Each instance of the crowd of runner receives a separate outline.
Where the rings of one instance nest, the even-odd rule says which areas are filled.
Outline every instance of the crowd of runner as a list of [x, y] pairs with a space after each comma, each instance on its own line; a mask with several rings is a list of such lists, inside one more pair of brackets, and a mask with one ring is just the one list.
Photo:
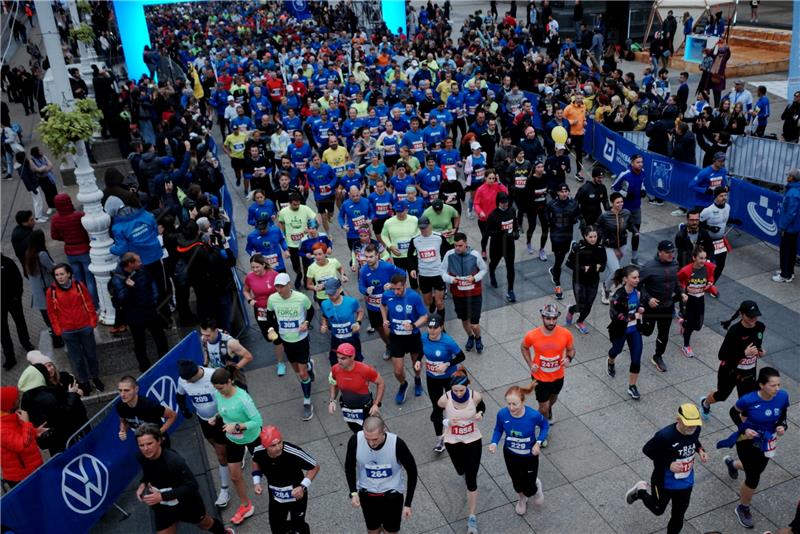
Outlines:
[[[479, 12], [468, 17], [459, 36], [449, 27], [449, 1], [442, 7], [430, 4], [410, 16], [408, 34], [392, 35], [386, 28], [333, 30], [351, 17], [311, 3], [312, 18], [300, 22], [274, 5], [201, 3], [147, 8], [152, 43], [144, 58], [151, 75], [120, 85], [119, 101], [130, 123], [131, 178], [112, 170], [105, 175], [104, 207], [112, 217], [113, 252], [122, 258], [109, 289], [121, 312], [116, 329], [132, 331], [140, 371], [151, 366], [143, 340], [147, 329], [158, 342], [174, 310], [183, 324], [200, 324], [204, 362], [179, 361], [179, 407], [184, 417], [195, 415], [219, 462], [218, 508], [239, 502], [230, 522], [238, 526], [255, 512], [254, 495], [267, 494], [272, 532], [310, 532], [306, 519], [309, 490], [322, 467], [306, 450], [285, 440], [249, 396], [246, 369], [255, 356], [229, 333], [235, 289], [230, 215], [222, 209], [221, 186], [240, 191], [248, 203], [245, 248], [251, 263], [241, 292], [263, 337], [275, 350], [278, 377], [290, 366], [302, 391], [301, 421], [313, 419], [312, 382], [328, 378], [328, 417], [338, 411], [353, 434], [347, 445], [345, 471], [352, 506], [362, 509], [367, 531], [394, 533], [411, 514], [418, 467], [407, 445], [380, 417], [387, 393], [403, 405], [412, 379], [414, 396], [430, 396], [433, 452], [447, 453], [466, 486], [467, 532], [476, 534], [485, 394], [472, 384], [467, 353], [482, 354], [483, 284], [499, 287], [496, 270], [504, 261], [506, 302], [515, 303], [515, 244], [524, 233], [527, 253], [549, 266], [553, 298], [563, 301], [562, 265], [570, 269], [574, 298], [561, 325], [559, 304], [547, 303], [538, 311], [542, 323], [521, 338], [520, 354], [531, 375], [529, 385], [508, 387], [487, 451], [493, 455], [501, 447], [521, 516], [545, 500], [538, 462], [546, 448], [560, 446], [552, 415], [574, 359], [580, 361], [571, 327], [583, 336], [598, 291], [609, 312], [608, 376], [616, 377], [616, 360], [627, 344], [630, 355], [627, 395], [638, 401], [644, 336], [656, 335], [653, 370], [668, 372], [668, 336], [676, 317], [686, 359], [695, 357], [690, 337], [704, 326], [704, 295], [715, 297], [730, 246], [725, 236], [730, 212], [724, 151], [718, 151], [692, 184], [698, 200], [673, 239], [659, 241], [655, 257], [645, 262], [638, 257], [645, 172], [641, 155], [631, 156], [629, 169], [605, 185], [609, 173], [600, 166], [584, 169], [583, 141], [588, 119], [604, 99], [634, 91], [650, 113], [677, 114], [676, 102], [606, 62], [601, 65], [581, 42], [561, 37], [552, 12], [494, 17]], [[716, 389], [697, 402], [679, 405], [675, 422], [658, 432], [642, 449], [655, 465], [650, 482], [640, 481], [624, 496], [630, 504], [640, 499], [657, 516], [672, 502], [669, 533], [681, 531], [694, 480], [694, 458], [724, 462], [732, 478], [745, 474], [735, 512], [741, 525], [752, 529], [751, 499], [787, 425], [788, 398], [776, 369], [759, 366], [765, 329], [757, 303], [747, 300], [726, 324]], [[139, 394], [134, 376], [119, 380], [119, 440], [137, 439], [143, 475], [136, 497], [153, 509], [157, 531], [172, 533], [181, 520], [219, 534], [231, 530], [207, 513], [192, 473], [165, 435], [177, 414]], [[39, 276], [45, 296], [40, 306], [56, 343], [66, 343], [74, 373], [70, 394], [102, 390], [91, 329], [97, 324], [97, 294], [91, 274], [51, 260], [33, 213], [19, 212], [15, 248], [27, 276]], [[735, 388], [739, 399], [729, 413], [737, 431], [716, 447], [736, 447], [738, 460], [703, 448], [698, 435], [714, 404], [726, 400]], [[16, 423], [26, 437], [43, 430], [30, 390], [41, 386], [38, 374], [22, 388], [22, 408], [31, 412]], [[381, 376], [362, 349], [362, 336], [375, 332], [381, 339], [395, 379]], [[330, 338], [329, 365], [311, 359], [311, 330]], [[467, 337], [463, 348], [445, 331], [448, 298]], [[346, 236], [348, 252], [336, 250], [329, 234], [337, 223]], [[3, 388], [3, 418], [19, 401]], [[235, 175], [225, 183], [219, 157], [225, 154]], [[164, 76], [162, 57], [170, 58], [183, 71]], [[463, 219], [475, 219], [481, 235], [467, 236]], [[49, 381], [48, 361], [30, 367]], [[252, 493], [245, 475], [246, 458], [251, 458]], [[566, 179], [582, 182], [574, 195]], [[525, 404], [527, 396], [535, 397], [537, 410]]]

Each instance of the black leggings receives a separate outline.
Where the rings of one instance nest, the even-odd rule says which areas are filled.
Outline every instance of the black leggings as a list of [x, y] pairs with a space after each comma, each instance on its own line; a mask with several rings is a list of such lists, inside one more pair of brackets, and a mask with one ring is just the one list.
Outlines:
[[445, 443], [445, 447], [458, 474], [465, 477], [466, 485], [468, 491], [477, 491], [477, 476], [480, 465], [481, 454], [482, 450], [482, 439], [477, 440], [469, 443]]
[[505, 258], [508, 290], [511, 291], [514, 289], [515, 275], [515, 268], [514, 264], [515, 252], [514, 241], [504, 236], [496, 236], [491, 239], [489, 254], [490, 259], [489, 266], [489, 271], [492, 278], [494, 278], [496, 269], [500, 261]]
[[560, 286], [560, 280], [563, 262], [570, 250], [571, 242], [553, 242], [551, 239], [551, 247], [555, 256], [554, 260], [554, 264], [552, 268], [552, 274], [557, 286]]
[[681, 530], [683, 526], [685, 514], [689, 506], [692, 488], [677, 490], [666, 489], [661, 485], [651, 480], [652, 494], [642, 490], [639, 491], [639, 497], [643, 503], [654, 515], [659, 516], [664, 513], [669, 502], [672, 501], [672, 509], [670, 519], [668, 523], [667, 530], [667, 534], [678, 534]]
[[481, 248], [481, 252], [484, 253], [486, 252], [487, 246], [489, 239], [488, 229], [488, 225], [487, 221], [482, 221], [478, 220], [478, 227], [481, 234], [481, 238], [480, 242]]
[[537, 223], [536, 219], [538, 218], [541, 228], [540, 248], [544, 248], [547, 242], [549, 226], [546, 215], [546, 211], [543, 207], [539, 208], [532, 203], [525, 203], [521, 204], [517, 200], [518, 212], [518, 224], [521, 229], [524, 215], [528, 218], [528, 228], [526, 232], [526, 244], [530, 244], [534, 232], [536, 228]]
[[531, 455], [518, 455], [505, 448], [503, 450], [505, 463], [515, 492], [524, 494], [527, 498], [533, 496], [537, 491], [537, 487], [536, 480], [538, 476], [539, 460], [538, 456]]
[[303, 270], [299, 252], [299, 247], [289, 247], [290, 257], [292, 267], [296, 274], [295, 286], [303, 287], [304, 275], [305, 274]]
[[736, 446], [737, 454], [745, 473], [745, 485], [749, 488], [755, 490], [760, 482], [760, 477], [769, 462], [769, 458], [765, 457], [763, 452], [756, 446], [754, 441], [749, 439], [736, 442]]
[[655, 355], [660, 356], [664, 354], [666, 350], [672, 319], [672, 309], [663, 309], [655, 311], [651, 311], [649, 307], [644, 314], [643, 320], [639, 328], [639, 330], [643, 336], [650, 336], [657, 327], [657, 335], [655, 349]]
[[715, 285], [719, 281], [726, 264], [727, 252], [723, 252], [718, 254], [712, 255], [711, 260], [715, 265], [714, 277], [715, 279]]
[[597, 294], [599, 285], [599, 281], [589, 284], [583, 284], [573, 280], [573, 287], [576, 303], [569, 307], [568, 311], [573, 314], [576, 312], [580, 313], [576, 322], [581, 323], [585, 321], [591, 311], [593, 303]]
[[310, 530], [309, 525], [305, 522], [307, 503], [307, 494], [295, 502], [285, 503], [279, 503], [270, 498], [269, 505], [269, 523], [272, 532], [278, 534], [290, 533], [309, 534]]
[[576, 168], [576, 174], [581, 172], [583, 168], [582, 162], [583, 158], [584, 135], [572, 135], [571, 140], [575, 152]]
[[427, 388], [432, 405], [432, 410], [430, 418], [435, 430], [436, 437], [443, 435], [443, 408], [438, 406], [438, 401], [445, 392], [450, 390], [450, 378], [433, 378], [426, 375], [426, 380]]

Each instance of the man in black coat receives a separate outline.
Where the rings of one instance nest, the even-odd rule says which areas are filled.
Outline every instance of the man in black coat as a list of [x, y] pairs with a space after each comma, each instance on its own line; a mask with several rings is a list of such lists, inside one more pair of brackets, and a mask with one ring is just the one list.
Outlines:
[[21, 300], [23, 290], [22, 277], [18, 268], [11, 258], [4, 255], [0, 255], [1, 262], [0, 281], [2, 288], [0, 292], [0, 311], [2, 319], [2, 349], [5, 356], [4, 369], [9, 371], [16, 363], [14, 348], [9, 326], [8, 315], [10, 314], [15, 323], [20, 344], [27, 352], [35, 348], [31, 343], [25, 319]]
[[694, 208], [686, 214], [686, 222], [680, 225], [674, 239], [677, 253], [678, 267], [680, 268], [692, 262], [692, 253], [695, 247], [699, 245], [706, 251], [709, 256], [713, 255], [713, 241], [708, 231], [700, 226], [700, 208]]
[[696, 165], [696, 139], [694, 135], [689, 129], [688, 124], [681, 122], [675, 127], [675, 131], [671, 136], [669, 149], [671, 157], [676, 160], [694, 165]]

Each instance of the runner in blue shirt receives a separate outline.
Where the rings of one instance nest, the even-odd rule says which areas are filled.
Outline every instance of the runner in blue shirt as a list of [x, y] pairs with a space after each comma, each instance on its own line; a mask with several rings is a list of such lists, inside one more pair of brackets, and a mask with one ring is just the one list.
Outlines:
[[526, 387], [512, 386], [505, 393], [506, 406], [498, 412], [489, 450], [493, 455], [501, 438], [505, 433], [503, 452], [504, 460], [514, 489], [519, 495], [515, 510], [518, 515], [526, 515], [528, 497], [533, 497], [533, 504], [539, 508], [543, 503], [543, 494], [541, 482], [538, 478], [539, 460], [542, 442], [547, 439], [549, 428], [549, 421], [535, 409], [525, 405], [526, 396], [531, 394], [534, 388], [533, 383]]
[[[419, 327], [427, 322], [427, 310], [419, 293], [406, 288], [407, 278], [405, 274], [394, 274], [390, 280], [391, 288], [383, 293], [381, 300], [381, 312], [383, 320], [383, 327], [389, 330], [389, 354], [392, 359], [394, 374], [400, 385], [394, 401], [398, 404], [404, 403], [408, 386], [403, 366], [405, 354], [410, 354], [412, 363], [416, 363], [422, 352], [422, 345]], [[420, 370], [415, 369], [415, 396], [421, 396], [423, 392], [420, 375]]]
[[[436, 441], [433, 451], [441, 454], [445, 449], [443, 438], [443, 409], [438, 405], [438, 401], [445, 392], [450, 390], [450, 378], [465, 359], [465, 354], [452, 337], [448, 334], [443, 332], [444, 320], [440, 314], [433, 314], [427, 322], [427, 332], [421, 336], [427, 387], [433, 408], [430, 418], [436, 432]], [[423, 363], [421, 359], [414, 364], [415, 371], [421, 370]]]
[[270, 200], [266, 198], [266, 194], [260, 189], [253, 190], [253, 198], [254, 202], [248, 209], [248, 215], [247, 220], [249, 225], [254, 226], [261, 220], [272, 220], [276, 214], [275, 204]]
[[434, 154], [440, 151], [445, 138], [447, 137], [447, 132], [443, 125], [439, 123], [437, 116], [430, 114], [428, 126], [423, 129], [423, 137], [426, 148], [429, 152]]
[[385, 180], [382, 178], [377, 178], [375, 185], [375, 189], [368, 197], [368, 201], [370, 205], [369, 217], [372, 222], [372, 228], [376, 236], [380, 236], [385, 222], [393, 214], [392, 209], [392, 194], [386, 189]]
[[340, 225], [346, 232], [348, 246], [351, 251], [358, 240], [358, 231], [360, 227], [365, 227], [369, 228], [370, 222], [369, 216], [370, 212], [370, 206], [369, 202], [366, 198], [362, 197], [361, 190], [354, 185], [348, 190], [349, 198], [343, 202], [338, 215], [338, 220]]
[[315, 203], [317, 208], [317, 212], [322, 215], [323, 226], [326, 232], [330, 232], [330, 225], [335, 209], [335, 197], [337, 189], [340, 185], [340, 181], [332, 167], [326, 163], [322, 163], [319, 155], [314, 153], [311, 160], [311, 164], [308, 168], [307, 175], [309, 187], [313, 190]]
[[358, 278], [359, 292], [364, 295], [368, 318], [370, 323], [370, 328], [376, 330], [386, 346], [383, 356], [384, 361], [389, 359], [388, 346], [389, 339], [388, 330], [383, 327], [383, 319], [380, 308], [383, 292], [390, 288], [390, 279], [396, 274], [407, 274], [403, 270], [397, 267], [392, 263], [380, 259], [381, 254], [376, 245], [368, 245], [364, 250], [364, 255], [366, 262], [360, 269]]
[[429, 206], [432, 201], [438, 198], [440, 186], [442, 181], [442, 172], [436, 165], [436, 156], [430, 153], [426, 158], [425, 167], [419, 171], [416, 177], [417, 183], [417, 188], [423, 200], [425, 207]]
[[422, 131], [419, 130], [420, 122], [419, 118], [415, 116], [410, 121], [410, 129], [404, 133], [400, 146], [408, 147], [410, 153], [420, 161], [424, 161], [425, 152], [424, 151], [424, 137]]
[[395, 202], [406, 199], [407, 197], [406, 191], [408, 186], [415, 187], [415, 178], [412, 176], [407, 174], [407, 166], [403, 161], [397, 164], [394, 174], [389, 181], [393, 194], [393, 198]]
[[290, 158], [292, 163], [300, 173], [304, 173], [307, 171], [308, 165], [312, 157], [312, 151], [310, 145], [304, 141], [302, 131], [294, 131], [294, 141], [287, 149], [287, 154]]
[[285, 272], [284, 258], [288, 258], [289, 254], [287, 244], [284, 236], [278, 227], [267, 220], [259, 220], [256, 229], [247, 235], [246, 252], [251, 255], [256, 253], [262, 254], [271, 267], [280, 272]]
[[356, 348], [356, 361], [363, 361], [359, 331], [363, 317], [363, 310], [356, 299], [343, 293], [341, 281], [336, 278], [330, 278], [325, 281], [325, 291], [329, 298], [321, 301], [322, 323], [319, 333], [326, 334], [330, 330], [331, 338], [329, 357], [331, 367], [337, 363], [336, 349], [343, 343], [350, 343]]
[[351, 187], [355, 186], [361, 191], [362, 195], [364, 194], [366, 189], [363, 175], [356, 170], [356, 164], [352, 162], [347, 162], [345, 165], [345, 173], [340, 179], [340, 184], [344, 189], [346, 191], [350, 191]]

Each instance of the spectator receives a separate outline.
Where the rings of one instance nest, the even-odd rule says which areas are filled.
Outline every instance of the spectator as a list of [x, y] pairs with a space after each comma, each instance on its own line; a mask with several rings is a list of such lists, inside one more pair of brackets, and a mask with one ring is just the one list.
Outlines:
[[770, 114], [770, 105], [769, 100], [766, 95], [767, 91], [766, 86], [760, 85], [757, 89], [757, 100], [751, 114], [755, 123], [755, 128], [754, 135], [758, 137], [763, 137], [768, 121]]
[[2, 464], [2, 482], [9, 487], [13, 488], [44, 463], [36, 439], [49, 430], [45, 425], [41, 425], [37, 428], [30, 422], [27, 412], [19, 409], [19, 400], [20, 394], [18, 388], [14, 386], [5, 386], [0, 389], [0, 460]]
[[709, 86], [714, 96], [714, 106], [719, 105], [721, 101], [721, 95], [726, 85], [726, 78], [725, 74], [728, 60], [730, 59], [731, 53], [727, 43], [721, 40], [718, 45], [717, 51], [713, 56], [712, 64], [709, 70], [710, 74]]
[[94, 276], [89, 269], [90, 263], [90, 242], [88, 234], [81, 222], [85, 212], [75, 210], [70, 196], [65, 193], [57, 194], [54, 200], [57, 212], [53, 217], [51, 223], [51, 239], [64, 242], [64, 250], [68, 262], [72, 268], [76, 280], [86, 284], [95, 304], [98, 302], [98, 295]]
[[47, 288], [53, 283], [52, 270], [55, 264], [46, 247], [45, 233], [38, 228], [31, 233], [28, 247], [26, 251], [23, 265], [25, 274], [31, 286], [32, 308], [39, 310], [45, 323], [49, 327], [54, 347], [63, 347], [63, 342], [59, 334], [54, 331], [47, 308], [46, 293]]
[[17, 164], [16, 168], [22, 182], [25, 187], [30, 193], [33, 206], [33, 211], [36, 222], [41, 224], [48, 221], [44, 207], [44, 194], [36, 177], [35, 173], [32, 169], [28, 158], [26, 158], [25, 151], [15, 153], [15, 159]]
[[133, 252], [127, 252], [122, 256], [118, 265], [113, 272], [110, 284], [115, 300], [115, 306], [119, 307], [123, 315], [123, 322], [129, 327], [134, 343], [134, 353], [138, 363], [140, 372], [145, 373], [151, 364], [147, 356], [147, 346], [145, 332], [149, 331], [156, 347], [158, 359], [167, 353], [169, 349], [163, 325], [157, 314], [157, 306], [159, 302], [157, 286], [146, 269], [143, 269], [142, 261], [139, 255]]
[[27, 351], [35, 349], [30, 340], [22, 305], [23, 280], [19, 270], [15, 263], [8, 256], [0, 255], [2, 261], [1, 268], [2, 292], [0, 292], [0, 312], [2, 316], [2, 347], [5, 358], [3, 368], [7, 371], [16, 365], [15, 352], [9, 326], [8, 315], [10, 314], [15, 324], [18, 338], [21, 346]]
[[787, 184], [781, 208], [779, 222], [779, 229], [781, 234], [780, 247], [780, 271], [775, 273], [771, 280], [775, 282], [792, 282], [794, 278], [794, 271], [797, 252], [798, 237], [800, 233], [800, 170], [793, 168], [787, 175]]
[[97, 315], [87, 288], [83, 283], [73, 280], [71, 266], [62, 263], [55, 266], [52, 272], [55, 280], [48, 289], [46, 297], [48, 314], [52, 322], [53, 334], [62, 336], [67, 347], [67, 352], [82, 391], [88, 395], [92, 389], [90, 378], [97, 389], [102, 392], [106, 389], [99, 377], [99, 363], [97, 357], [94, 329], [97, 325]]
[[16, 256], [24, 270], [25, 260], [25, 254], [28, 248], [30, 237], [35, 225], [35, 220], [31, 211], [27, 210], [18, 210], [15, 215], [15, 219], [16, 225], [12, 231], [11, 236], [11, 243]]
[[784, 120], [782, 134], [783, 140], [787, 142], [797, 142], [800, 137], [800, 91], [796, 91], [793, 96], [793, 101], [787, 105], [786, 109], [782, 112], [781, 119]]
[[[688, 124], [679, 121], [670, 137], [669, 154], [673, 159], [693, 165], [696, 165], [696, 158], [695, 154], [697, 145], [694, 134], [689, 129]], [[679, 262], [680, 265], [685, 265], [686, 263]]]

